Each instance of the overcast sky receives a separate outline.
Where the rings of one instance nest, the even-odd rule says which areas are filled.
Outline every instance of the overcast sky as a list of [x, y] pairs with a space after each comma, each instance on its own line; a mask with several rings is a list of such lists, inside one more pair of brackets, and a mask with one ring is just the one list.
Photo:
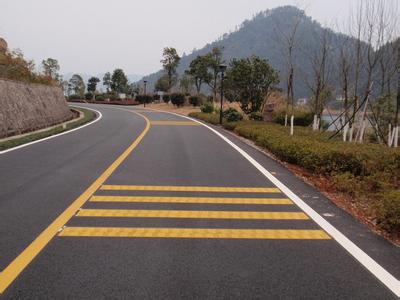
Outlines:
[[222, 35], [260, 11], [288, 4], [295, 5], [305, 9], [307, 14], [324, 24], [330, 25], [348, 18], [348, 11], [351, 4], [355, 4], [357, 0], [314, 0], [294, 1], [270, 0], [111, 0], [0, 0], [0, 33], [8, 42], [10, 48], [20, 48], [28, 59], [34, 59], [38, 65], [42, 59], [49, 57], [58, 59], [63, 73], [72, 72], [94, 74], [105, 72], [119, 67], [129, 74], [146, 74], [156, 71], [161, 67], [160, 63], [162, 48], [168, 46], [175, 47], [181, 55], [184, 52], [189, 53], [195, 48], [200, 48]]

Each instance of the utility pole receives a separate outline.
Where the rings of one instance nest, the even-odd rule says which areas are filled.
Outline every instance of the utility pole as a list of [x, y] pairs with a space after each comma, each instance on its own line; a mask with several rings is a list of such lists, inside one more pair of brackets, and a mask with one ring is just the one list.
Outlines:
[[147, 80], [144, 80], [144, 97], [143, 102], [145, 108], [146, 106], [146, 102], [147, 100], [146, 97], [147, 99], [146, 94], [147, 94], [146, 91], [147, 84]]

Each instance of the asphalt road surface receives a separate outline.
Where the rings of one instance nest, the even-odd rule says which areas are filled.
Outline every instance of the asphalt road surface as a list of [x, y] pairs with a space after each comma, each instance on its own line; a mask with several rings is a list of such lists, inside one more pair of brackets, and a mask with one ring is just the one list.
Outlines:
[[[101, 111], [102, 117], [98, 122], [77, 131], [0, 155], [0, 298], [11, 299], [277, 299], [395, 299], [399, 296], [400, 250], [376, 235], [334, 205], [316, 190], [297, 178], [278, 163], [236, 137], [217, 128], [227, 141], [205, 126], [180, 116], [137, 108], [85, 105]], [[239, 147], [248, 157], [230, 145], [229, 140]], [[269, 172], [267, 179], [263, 168]], [[342, 233], [348, 240], [340, 239]]]

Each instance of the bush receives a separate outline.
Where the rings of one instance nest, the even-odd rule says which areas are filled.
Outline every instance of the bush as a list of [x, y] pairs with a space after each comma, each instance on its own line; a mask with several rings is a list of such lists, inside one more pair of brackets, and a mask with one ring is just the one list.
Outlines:
[[200, 106], [201, 112], [206, 113], [213, 113], [214, 111], [214, 107], [212, 102], [207, 102], [209, 101], [205, 102], [201, 107]]
[[93, 94], [89, 92], [87, 93], [85, 93], [85, 99], [88, 100], [92, 100], [93, 98]]
[[160, 100], [160, 95], [158, 94], [154, 94], [153, 96], [153, 100], [156, 101]]
[[72, 94], [74, 95], [70, 95], [69, 98], [71, 100], [80, 100], [83, 98], [81, 96], [77, 94]]
[[400, 232], [400, 191], [396, 190], [392, 190], [394, 191], [386, 192], [381, 195], [382, 199], [378, 209], [378, 222], [381, 227], [394, 232]]
[[97, 101], [105, 101], [106, 99], [105, 95], [101, 94], [97, 95], [95, 97], [96, 102]]
[[200, 119], [212, 124], [219, 124], [219, 115], [210, 113], [203, 113], [197, 112], [193, 112], [188, 114], [190, 115], [188, 116], [195, 118]]
[[189, 97], [189, 103], [195, 107], [200, 105], [201, 103], [201, 98], [198, 96], [193, 96]]
[[258, 112], [254, 112], [250, 114], [249, 117], [250, 120], [259, 121], [263, 121], [263, 117], [262, 113]]
[[243, 115], [235, 109], [233, 108], [228, 108], [227, 110], [223, 111], [223, 117], [229, 122], [235, 122], [240, 121], [243, 119]]
[[111, 92], [108, 94], [108, 98], [112, 101], [120, 100], [118, 94], [114, 92]]
[[[313, 122], [314, 116], [312, 112], [306, 111], [295, 111], [294, 116], [294, 125], [297, 126], [301, 126], [306, 127], [310, 126]], [[274, 114], [273, 122], [283, 125], [285, 124], [285, 115], [286, 115], [285, 111], [279, 111]], [[290, 116], [288, 113], [288, 124], [290, 121]]]
[[179, 107], [183, 106], [186, 98], [184, 94], [180, 93], [172, 93], [170, 99], [171, 99], [171, 103], [176, 106]]
[[136, 95], [135, 100], [141, 104], [145, 103], [147, 104], [152, 102], [153, 98], [153, 96], [149, 95]]
[[162, 100], [166, 103], [169, 103], [170, 99], [170, 95], [168, 94], [164, 94], [162, 98], [164, 99]]
[[[290, 136], [288, 128], [277, 124], [265, 123], [251, 121], [225, 122], [224, 127], [244, 137], [254, 141], [260, 146], [267, 149], [281, 160], [298, 165], [316, 174], [329, 177], [330, 187], [336, 191], [344, 193], [352, 198], [352, 205], [356, 204], [359, 209], [363, 210], [365, 215], [378, 219], [378, 225], [388, 231], [398, 232], [400, 228], [400, 191], [399, 187], [400, 171], [400, 151], [383, 145], [371, 144], [343, 143], [340, 139], [330, 140], [329, 133], [323, 133], [313, 132], [310, 128], [296, 127], [294, 136]], [[218, 114], [192, 113], [191, 116], [214, 124], [218, 124]]]

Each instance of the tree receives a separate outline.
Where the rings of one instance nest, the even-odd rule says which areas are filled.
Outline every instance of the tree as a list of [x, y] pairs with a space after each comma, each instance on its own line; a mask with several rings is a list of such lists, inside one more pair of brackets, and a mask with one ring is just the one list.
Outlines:
[[115, 69], [111, 77], [111, 89], [116, 92], [119, 93], [124, 93], [128, 84], [128, 80], [123, 70], [121, 69]]
[[233, 59], [230, 63], [230, 67], [227, 71], [226, 78], [226, 96], [229, 101], [239, 101], [242, 110], [247, 114], [255, 112], [262, 112], [269, 95], [275, 89], [279, 82], [279, 77], [277, 72], [266, 60], [256, 56], [249, 57], [251, 58]]
[[70, 86], [71, 90], [73, 90], [75, 94], [80, 96], [83, 97], [85, 92], [85, 84], [82, 78], [79, 74], [74, 74], [70, 80], [69, 81]]
[[186, 74], [184, 74], [180, 77], [179, 82], [179, 86], [181, 90], [181, 92], [186, 94], [190, 94], [193, 86], [194, 81], [192, 77], [191, 77]]
[[88, 81], [87, 88], [88, 92], [91, 92], [94, 96], [94, 94], [96, 91], [97, 83], [101, 82], [100, 81], [100, 79], [96, 77], [91, 77], [91, 79], [90, 77]]
[[204, 82], [210, 82], [211, 80], [211, 75], [208, 71], [208, 68], [207, 59], [205, 56], [201, 56], [199, 55], [191, 62], [188, 70], [186, 70], [186, 74], [190, 75], [194, 80], [194, 83], [196, 87], [197, 94], [199, 95], [201, 90], [201, 87]]
[[325, 103], [326, 99], [330, 94], [328, 83], [330, 72], [331, 71], [329, 62], [330, 55], [332, 50], [330, 40], [331, 36], [329, 31], [325, 28], [322, 33], [317, 35], [317, 41], [319, 44], [319, 49], [310, 53], [310, 60], [312, 68], [312, 79], [310, 83], [307, 79], [307, 84], [312, 93], [314, 117], [313, 130], [318, 130], [322, 124], [321, 123], [321, 118]]
[[217, 98], [218, 85], [218, 81], [219, 67], [223, 62], [222, 55], [222, 48], [214, 47], [212, 51], [205, 56], [206, 63], [210, 73], [207, 78], [206, 82], [212, 90], [213, 92], [213, 96], [215, 102]]
[[178, 65], [179, 65], [180, 58], [175, 48], [169, 47], [171, 48], [167, 47], [163, 49], [163, 58], [161, 61], [162, 64], [164, 69], [167, 73], [168, 79], [168, 91], [169, 93], [173, 85], [173, 78], [176, 74], [176, 70]]
[[111, 87], [111, 76], [110, 72], [108, 72], [104, 74], [103, 79], [103, 85], [106, 86], [107, 92], [109, 92]]
[[47, 58], [47, 59], [42, 61], [42, 67], [45, 75], [57, 81], [61, 80], [60, 79], [60, 75], [58, 73], [58, 72], [60, 69], [60, 67], [57, 60], [52, 58]]
[[159, 78], [155, 84], [155, 90], [158, 91], [164, 92], [168, 92], [169, 86], [168, 75], [165, 74]]

